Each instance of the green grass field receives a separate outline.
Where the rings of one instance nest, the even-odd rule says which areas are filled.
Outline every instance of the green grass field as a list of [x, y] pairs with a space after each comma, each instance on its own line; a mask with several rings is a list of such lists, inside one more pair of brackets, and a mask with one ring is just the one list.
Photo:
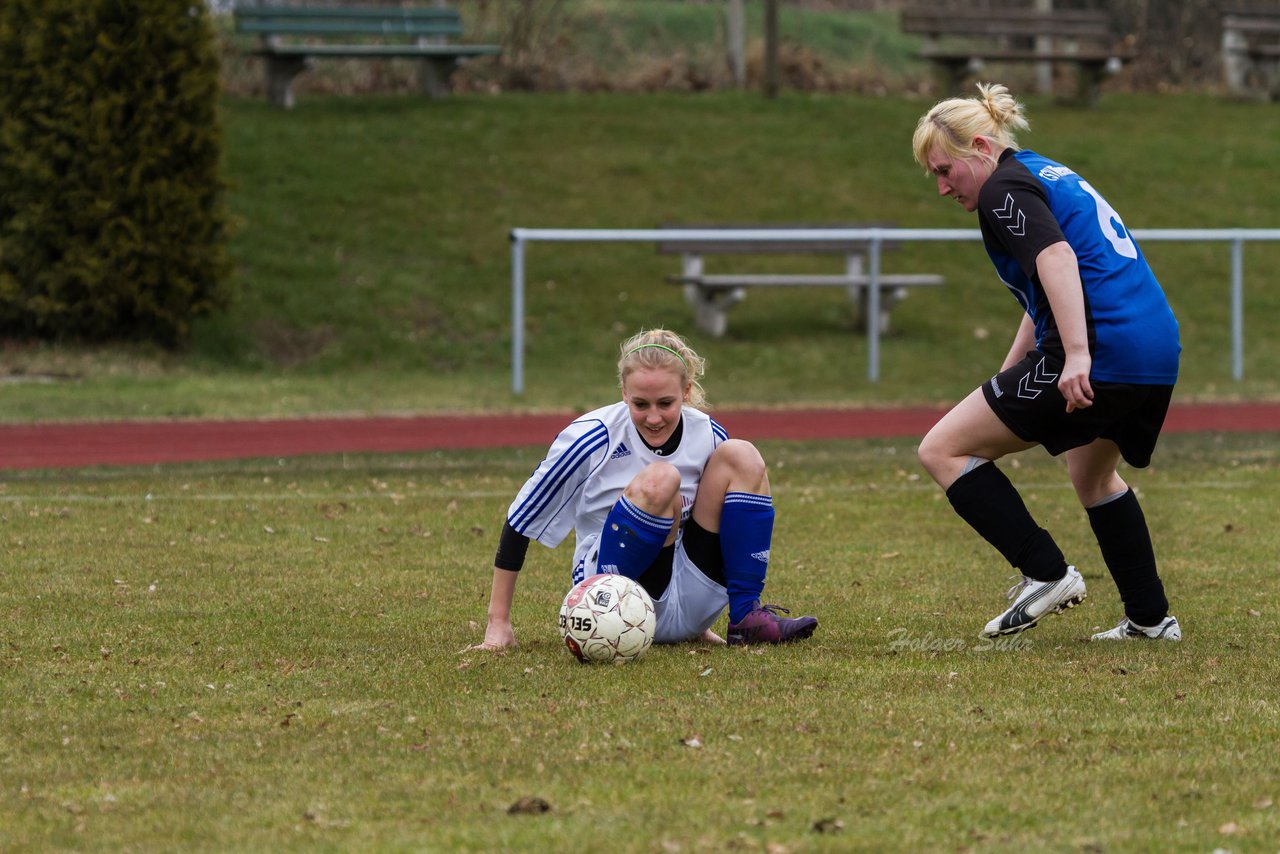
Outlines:
[[[4, 344], [7, 374], [61, 376], [51, 384], [4, 383], [2, 420], [181, 416], [198, 417], [590, 407], [615, 392], [609, 367], [617, 341], [642, 326], [667, 325], [687, 332], [708, 359], [713, 401], [720, 404], [935, 402], [956, 400], [998, 365], [1017, 325], [1017, 310], [977, 244], [915, 244], [886, 256], [886, 271], [944, 273], [946, 285], [910, 296], [894, 313], [894, 333], [882, 343], [882, 382], [867, 383], [865, 342], [846, 298], [831, 288], [753, 294], [731, 313], [729, 336], [717, 341], [697, 334], [678, 289], [663, 281], [679, 264], [646, 245], [535, 245], [528, 251], [527, 394], [511, 395], [509, 230], [514, 227], [651, 227], [666, 222], [828, 223], [886, 221], [917, 227], [976, 227], [973, 219], [943, 199], [910, 157], [909, 136], [928, 99], [787, 94], [774, 103], [749, 93], [461, 97], [435, 104], [409, 96], [309, 97], [288, 114], [253, 100], [229, 98], [224, 107], [230, 199], [239, 227], [231, 247], [238, 300], [228, 314], [201, 322], [189, 353]], [[1094, 111], [1028, 98], [1033, 130], [1023, 141], [1078, 168], [1136, 228], [1278, 226], [1280, 207], [1272, 187], [1280, 114], [1267, 104], [1238, 103], [1202, 95], [1155, 96], [1108, 94]], [[1182, 321], [1182, 397], [1276, 397], [1280, 366], [1280, 244], [1247, 247], [1245, 382], [1231, 380], [1227, 246], [1219, 244], [1151, 244], [1143, 246]], [[834, 261], [759, 259], [757, 268], [833, 269]]]
[[[1280, 768], [1274, 518], [1276, 451], [1271, 435], [1167, 436], [1150, 470], [1136, 474], [1175, 611], [1187, 631], [1183, 644], [1088, 644], [1088, 634], [1119, 619], [1118, 601], [1060, 465], [1035, 451], [1005, 465], [1031, 507], [1085, 574], [1091, 597], [1080, 607], [1001, 647], [977, 641], [976, 630], [1003, 607], [1006, 569], [955, 517], [919, 469], [911, 441], [766, 443], [779, 514], [767, 597], [822, 618], [818, 635], [792, 648], [657, 647], [632, 667], [581, 667], [559, 645], [554, 615], [568, 584], [568, 550], [532, 549], [513, 615], [520, 648], [502, 656], [463, 651], [481, 638], [493, 550], [504, 509], [541, 449], [26, 473], [0, 482], [4, 579], [0, 599], [0, 850], [552, 850], [568, 846], [625, 851], [1271, 851], [1280, 833]], [[549, 803], [544, 814], [508, 814], [521, 797]]]
[[[1273, 851], [1280, 837], [1274, 519], [1275, 437], [1174, 435], [1163, 440], [1152, 469], [1135, 474], [1185, 640], [1181, 645], [1091, 645], [1083, 639], [1120, 618], [1117, 598], [1060, 465], [1033, 451], [1004, 467], [1091, 586], [1085, 605], [1006, 645], [980, 644], [975, 632], [1004, 606], [1005, 567], [957, 518], [918, 466], [912, 440], [764, 444], [779, 512], [768, 597], [822, 619], [818, 636], [791, 649], [663, 647], [628, 668], [582, 668], [559, 645], [554, 616], [568, 583], [569, 550], [532, 549], [514, 614], [521, 647], [502, 656], [466, 652], [482, 635], [491, 563], [504, 509], [543, 448], [4, 474], [0, 491], [0, 850], [541, 851], [571, 846], [629, 851]], [[648, 246], [535, 246], [530, 250], [527, 394], [511, 396], [508, 230], [523, 227], [649, 227], [665, 222], [892, 222], [909, 227], [974, 227], [911, 162], [908, 139], [926, 98], [716, 92], [703, 95], [463, 95], [436, 104], [401, 95], [305, 95], [291, 114], [239, 96], [224, 101], [237, 302], [226, 315], [201, 321], [189, 351], [3, 342], [0, 421], [590, 408], [616, 393], [610, 366], [617, 341], [643, 325], [680, 328], [709, 360], [708, 390], [715, 405], [941, 403], [958, 399], [999, 364], [1018, 317], [977, 244], [907, 246], [886, 258], [886, 271], [945, 273], [946, 286], [907, 299], [882, 345], [882, 382], [867, 384], [865, 342], [843, 295], [819, 291], [754, 295], [733, 311], [726, 339], [699, 337], [678, 291], [662, 281], [677, 265]], [[1095, 111], [1028, 98], [1033, 129], [1023, 143], [1080, 169], [1134, 227], [1277, 227], [1274, 106], [1195, 95], [1106, 94]], [[1247, 249], [1245, 382], [1231, 381], [1225, 245], [1144, 245], [1183, 323], [1182, 400], [1280, 397], [1280, 245]], [[627, 41], [663, 37], [650, 2], [632, 4]], [[545, 814], [508, 814], [511, 804], [536, 796], [551, 805]], [[852, 32], [821, 49], [885, 44]]]

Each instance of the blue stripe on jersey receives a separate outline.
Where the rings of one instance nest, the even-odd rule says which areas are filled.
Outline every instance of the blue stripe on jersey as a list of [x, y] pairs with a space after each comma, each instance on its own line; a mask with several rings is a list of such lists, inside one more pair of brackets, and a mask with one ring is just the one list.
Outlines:
[[608, 430], [602, 424], [578, 439], [560, 457], [516, 511], [511, 521], [512, 528], [525, 534], [522, 529], [543, 512], [550, 501], [556, 496], [580, 465], [594, 453], [608, 446]]
[[552, 468], [516, 511], [509, 521], [513, 529], [521, 533], [530, 520], [538, 516], [579, 466], [595, 452], [608, 447], [609, 439], [607, 428], [601, 423], [573, 442], [569, 449], [561, 455]]
[[727, 431], [713, 418], [709, 418], [713, 434], [716, 438], [716, 444], [726, 441], [729, 437]]

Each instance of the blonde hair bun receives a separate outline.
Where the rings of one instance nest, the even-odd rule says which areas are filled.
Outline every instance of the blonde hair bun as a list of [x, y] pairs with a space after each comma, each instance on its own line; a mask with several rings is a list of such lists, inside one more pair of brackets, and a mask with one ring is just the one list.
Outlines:
[[949, 98], [935, 104], [919, 121], [913, 136], [913, 154], [917, 162], [929, 173], [928, 157], [933, 150], [938, 149], [954, 160], [973, 154], [973, 141], [979, 135], [993, 139], [1000, 147], [1019, 150], [1015, 132], [1030, 129], [1024, 109], [1004, 85], [996, 83], [978, 83], [979, 96], [975, 98]]

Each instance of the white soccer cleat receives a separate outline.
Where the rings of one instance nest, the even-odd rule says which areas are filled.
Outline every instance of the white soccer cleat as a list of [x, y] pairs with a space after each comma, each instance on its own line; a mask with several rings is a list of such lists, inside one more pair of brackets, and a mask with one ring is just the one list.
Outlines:
[[1071, 608], [1083, 601], [1087, 594], [1084, 580], [1074, 566], [1069, 566], [1063, 578], [1050, 582], [1038, 581], [1025, 576], [1008, 591], [1008, 598], [1015, 600], [1013, 605], [1002, 614], [988, 623], [981, 633], [981, 637], [989, 638], [1020, 633], [1035, 626], [1041, 617]]
[[1115, 640], [1159, 640], [1180, 641], [1182, 637], [1179, 623], [1176, 617], [1170, 615], [1153, 627], [1144, 627], [1131, 622], [1128, 618], [1122, 619], [1117, 626], [1110, 630], [1094, 634], [1090, 640], [1096, 641]]

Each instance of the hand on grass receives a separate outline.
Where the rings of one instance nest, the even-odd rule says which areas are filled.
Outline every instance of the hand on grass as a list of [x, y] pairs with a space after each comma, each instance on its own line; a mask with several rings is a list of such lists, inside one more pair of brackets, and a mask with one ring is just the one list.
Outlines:
[[491, 620], [487, 626], [484, 641], [469, 648], [470, 650], [499, 651], [514, 647], [517, 645], [512, 626], [509, 621], [499, 621]]

